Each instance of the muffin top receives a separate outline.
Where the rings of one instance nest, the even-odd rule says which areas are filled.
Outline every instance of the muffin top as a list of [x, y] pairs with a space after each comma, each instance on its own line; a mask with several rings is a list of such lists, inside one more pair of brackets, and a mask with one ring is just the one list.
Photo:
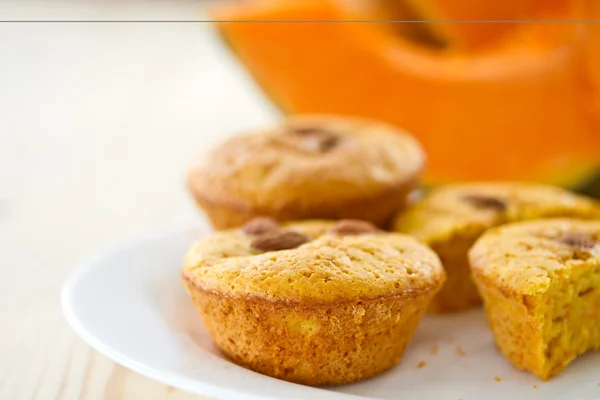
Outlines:
[[419, 144], [410, 136], [388, 125], [363, 119], [322, 116], [304, 116], [292, 118], [277, 126], [232, 138], [202, 157], [189, 173], [188, 182], [192, 191], [210, 201], [243, 202], [238, 206], [243, 207], [250, 203], [258, 207], [283, 208], [297, 202], [299, 194], [305, 199], [324, 199], [330, 196], [340, 199], [360, 198], [377, 194], [416, 179], [423, 168], [424, 154]]
[[395, 218], [393, 226], [395, 231], [409, 233], [428, 243], [446, 239], [454, 233], [464, 231], [480, 234], [490, 227], [511, 222], [551, 217], [574, 217], [586, 219], [600, 218], [600, 203], [589, 198], [575, 194], [564, 189], [548, 185], [529, 183], [473, 183], [449, 185], [435, 189]]
[[597, 269], [600, 265], [600, 221], [586, 221], [570, 219], [549, 219], [543, 220], [514, 223], [491, 229], [481, 236], [470, 250], [469, 257], [473, 273], [479, 278], [508, 292], [523, 295], [533, 295], [545, 292], [554, 277], [568, 277], [584, 268], [591, 266]]
[[269, 219], [255, 219], [240, 229], [217, 232], [198, 241], [187, 253], [183, 267], [183, 277], [190, 283], [202, 289], [234, 297], [259, 297], [272, 301], [325, 303], [375, 299], [380, 297], [400, 295], [414, 296], [440, 287], [445, 277], [440, 261], [434, 253], [424, 245], [407, 235], [383, 233], [364, 221], [343, 220], [336, 223], [324, 221], [310, 221], [286, 224], [281, 226]]

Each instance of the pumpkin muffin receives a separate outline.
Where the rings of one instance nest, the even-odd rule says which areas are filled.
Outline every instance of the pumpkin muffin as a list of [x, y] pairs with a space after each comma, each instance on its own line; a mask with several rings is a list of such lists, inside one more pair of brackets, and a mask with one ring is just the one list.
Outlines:
[[366, 220], [380, 226], [385, 225], [397, 209], [401, 208], [415, 185], [424, 165], [424, 155], [419, 144], [409, 135], [390, 126], [362, 119], [321, 116], [303, 116], [290, 119], [276, 126], [232, 138], [201, 158], [189, 172], [188, 185], [197, 203], [207, 214], [214, 227], [220, 229], [237, 227], [256, 216], [269, 216], [280, 221], [310, 219], [337, 219], [350, 218]]
[[199, 241], [189, 251], [183, 264], [183, 281], [216, 346], [232, 360], [255, 371], [274, 377], [310, 385], [341, 384], [364, 379], [394, 366], [401, 358], [430, 300], [443, 284], [444, 272], [438, 257], [430, 249], [409, 236], [379, 232], [370, 223], [347, 220], [338, 222], [310, 221], [280, 226], [272, 220], [263, 218], [251, 221], [240, 229], [218, 232]]
[[546, 185], [529, 183], [503, 183], [471, 183], [450, 185], [437, 188], [409, 207], [406, 212], [398, 215], [393, 224], [393, 230], [411, 234], [427, 244], [439, 255], [447, 274], [447, 282], [431, 303], [430, 311], [436, 313], [464, 310], [481, 304], [480, 297], [472, 281], [467, 256], [468, 251], [478, 237], [489, 228], [511, 222], [554, 217], [571, 217], [585, 219], [600, 218], [600, 203], [560, 188]]
[[515, 223], [488, 231], [476, 243], [469, 253], [474, 279], [483, 297], [487, 316], [497, 345], [505, 356], [519, 369], [530, 371], [545, 381], [559, 372], [573, 359], [588, 350], [600, 348], [600, 221], [587, 221], [568, 219], [555, 219]]

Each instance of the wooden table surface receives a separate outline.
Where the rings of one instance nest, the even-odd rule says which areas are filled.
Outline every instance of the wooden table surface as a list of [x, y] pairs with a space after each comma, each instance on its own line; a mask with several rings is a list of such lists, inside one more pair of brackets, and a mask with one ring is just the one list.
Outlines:
[[[185, 169], [197, 152], [241, 128], [259, 125], [278, 116], [216, 36], [210, 23], [166, 23], [0, 23], [0, 225], [0, 399], [14, 400], [35, 399], [196, 399], [201, 398], [158, 383], [122, 368], [94, 351], [77, 337], [66, 323], [60, 308], [60, 290], [65, 280], [81, 261], [118, 242], [200, 218], [183, 185]], [[201, 17], [201, 2], [186, 1], [142, 2], [112, 0], [62, 3], [51, 1], [35, 3], [28, 1], [0, 1], [0, 19], [193, 19]]]

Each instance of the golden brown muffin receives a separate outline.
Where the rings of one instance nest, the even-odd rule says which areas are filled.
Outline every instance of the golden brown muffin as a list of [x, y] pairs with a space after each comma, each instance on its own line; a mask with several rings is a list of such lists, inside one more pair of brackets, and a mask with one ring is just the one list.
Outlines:
[[444, 282], [444, 271], [435, 253], [409, 236], [379, 232], [373, 225], [358, 221], [342, 221], [336, 224], [320, 221], [293, 223], [280, 228], [263, 219], [250, 222], [241, 229], [218, 232], [199, 241], [188, 252], [183, 267], [183, 280], [216, 346], [234, 361], [260, 373], [295, 382], [312, 385], [339, 384], [361, 380], [390, 368], [399, 361], [430, 300]]
[[395, 211], [403, 206], [407, 196], [415, 186], [424, 164], [424, 156], [420, 146], [411, 136], [390, 126], [362, 119], [321, 116], [306, 116], [292, 118], [278, 126], [232, 138], [203, 157], [191, 170], [188, 177], [188, 185], [198, 204], [208, 215], [214, 227], [218, 229], [237, 227], [256, 216], [268, 216], [281, 221], [318, 218], [331, 219], [353, 218], [365, 220], [383, 227]]
[[554, 217], [572, 217], [584, 219], [600, 218], [600, 203], [557, 187], [530, 183], [470, 183], [445, 186], [435, 189], [395, 218], [393, 230], [413, 235], [430, 246], [439, 255], [447, 274], [447, 282], [431, 303], [430, 311], [438, 313], [463, 310], [481, 304], [481, 299], [472, 281], [467, 256], [468, 250], [479, 236], [489, 228], [511, 222]]
[[488, 231], [476, 243], [469, 253], [474, 278], [483, 297], [487, 316], [497, 345], [505, 356], [519, 369], [530, 371], [546, 381], [559, 372], [573, 359], [588, 350], [600, 348], [600, 221], [587, 221], [563, 219], [515, 223]]

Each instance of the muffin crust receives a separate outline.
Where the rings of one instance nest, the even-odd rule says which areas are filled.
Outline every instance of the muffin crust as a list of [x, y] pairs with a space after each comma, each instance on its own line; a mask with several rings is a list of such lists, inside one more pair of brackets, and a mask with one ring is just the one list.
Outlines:
[[530, 371], [546, 381], [559, 372], [570, 362], [585, 351], [600, 348], [600, 221], [587, 221], [564, 219], [551, 219], [510, 224], [490, 230], [480, 238], [470, 252], [470, 260], [475, 280], [484, 300], [486, 312], [496, 343], [502, 352], [517, 368]]
[[346, 218], [364, 219], [382, 227], [395, 210], [402, 207], [424, 166], [424, 155], [419, 145], [412, 137], [390, 126], [362, 119], [321, 116], [304, 116], [293, 118], [276, 127], [232, 138], [201, 158], [188, 174], [188, 185], [197, 202], [207, 213], [216, 228], [221, 229], [238, 226], [257, 216], [270, 216], [280, 221], [319, 218], [339, 219]]
[[201, 240], [192, 247], [186, 256], [182, 272], [184, 282], [215, 344], [231, 359], [258, 372], [296, 382], [314, 385], [346, 383], [369, 377], [391, 367], [400, 360], [427, 305], [444, 280], [444, 273], [436, 254], [412, 238], [399, 234], [388, 234], [356, 224], [353, 234], [339, 232], [340, 225], [323, 221], [309, 221], [282, 225], [279, 232], [292, 232], [309, 237], [309, 241], [293, 249], [257, 252], [250, 246], [256, 235], [245, 234], [243, 229], [222, 231]]
[[600, 218], [600, 204], [593, 200], [553, 186], [527, 183], [471, 183], [453, 185], [437, 188], [395, 218], [393, 230], [410, 234], [429, 245], [440, 256], [448, 277], [447, 282], [431, 304], [430, 311], [435, 312], [459, 311], [479, 305], [482, 301], [471, 279], [467, 253], [477, 238], [489, 228], [512, 222], [557, 217], [571, 217], [583, 219], [591, 219]]

